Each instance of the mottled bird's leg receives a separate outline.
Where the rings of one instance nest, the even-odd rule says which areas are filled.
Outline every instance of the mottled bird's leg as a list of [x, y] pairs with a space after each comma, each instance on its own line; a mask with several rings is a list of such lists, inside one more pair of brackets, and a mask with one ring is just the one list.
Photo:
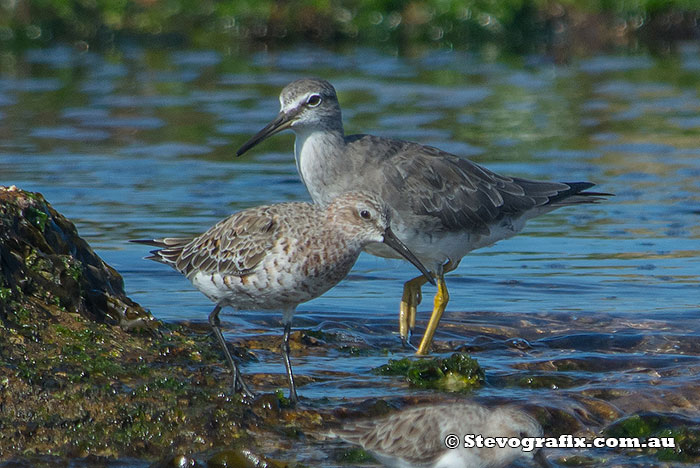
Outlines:
[[399, 331], [402, 344], [405, 348], [417, 349], [410, 342], [412, 333], [415, 326], [416, 320], [417, 307], [420, 303], [422, 299], [422, 295], [421, 288], [428, 280], [422, 275], [407, 281], [404, 285], [402, 299], [400, 304], [399, 321]]
[[247, 386], [243, 380], [241, 375], [230, 353], [220, 328], [220, 321], [218, 315], [221, 310], [221, 306], [217, 304], [209, 316], [209, 322], [220, 344], [224, 351], [225, 356], [233, 375], [232, 384], [232, 389], [234, 393], [240, 392], [244, 397], [250, 398], [254, 397], [254, 395]]
[[[292, 405], [296, 405], [298, 399], [290, 359], [290, 351], [289, 338], [291, 330], [291, 315], [288, 322], [285, 320], [282, 348], [289, 386], [290, 391], [289, 398]], [[285, 312], [285, 318], [286, 320], [287, 315]]]
[[418, 355], [424, 355], [428, 354], [433, 340], [434, 335], [440, 320], [449, 301], [449, 295], [444, 278], [445, 274], [457, 268], [460, 262], [454, 262], [450, 259], [445, 265], [438, 269], [435, 275], [437, 279], [438, 290], [434, 299], [434, 308], [419, 347], [416, 353]]

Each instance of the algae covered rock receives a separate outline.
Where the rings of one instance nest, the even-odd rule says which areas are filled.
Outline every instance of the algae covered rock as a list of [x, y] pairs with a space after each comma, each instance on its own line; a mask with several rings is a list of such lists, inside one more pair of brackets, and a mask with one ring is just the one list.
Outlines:
[[24, 191], [13, 187], [0, 187], [0, 319], [5, 325], [13, 328], [34, 327], [61, 313], [76, 313], [91, 321], [114, 323], [127, 327], [146, 325], [152, 321], [152, 317], [140, 306], [127, 297], [124, 290], [122, 277], [111, 267], [101, 260], [84, 240], [80, 238], [74, 225], [50, 206], [41, 194]]
[[647, 439], [651, 437], [663, 439], [667, 442], [673, 441], [672, 446], [664, 445], [657, 447], [650, 446], [643, 448], [644, 452], [654, 454], [659, 460], [692, 463], [700, 462], [700, 428], [695, 421], [675, 414], [650, 412], [640, 413], [620, 419], [607, 427], [603, 432], [607, 437]]
[[451, 392], [469, 391], [482, 385], [484, 381], [484, 373], [476, 360], [463, 353], [454, 353], [449, 358], [423, 359], [412, 360], [405, 358], [398, 360], [391, 360], [386, 364], [373, 370], [373, 373], [380, 375], [401, 376], [405, 377], [409, 384], [414, 387], [436, 389]]
[[[0, 186], [0, 466], [15, 463], [22, 466], [73, 465], [72, 459], [91, 460], [138, 459], [146, 461], [165, 460], [157, 466], [206, 466], [197, 453], [206, 453], [218, 447], [241, 449], [231, 456], [220, 456], [220, 466], [237, 466], [230, 463], [266, 461], [264, 466], [278, 467], [257, 454], [256, 440], [281, 440], [288, 429], [319, 424], [317, 413], [291, 411], [280, 406], [275, 395], [268, 399], [276, 408], [243, 404], [239, 396], [225, 394], [221, 366], [210, 364], [220, 359], [218, 344], [199, 329], [181, 324], [161, 324], [125, 295], [121, 276], [101, 260], [78, 234], [73, 224], [54, 210], [41, 195]], [[157, 330], [144, 334], [129, 330], [140, 324]], [[279, 429], [280, 419], [286, 424]]]

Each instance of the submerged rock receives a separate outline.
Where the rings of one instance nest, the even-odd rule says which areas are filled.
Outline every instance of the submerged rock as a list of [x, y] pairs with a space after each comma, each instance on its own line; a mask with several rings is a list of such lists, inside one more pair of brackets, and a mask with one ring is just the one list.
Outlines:
[[283, 462], [272, 460], [246, 449], [237, 449], [239, 450], [226, 449], [215, 454], [207, 460], [207, 468], [287, 468], [289, 465]]
[[0, 317], [6, 326], [18, 329], [26, 327], [35, 328], [55, 316], [66, 313], [77, 314], [91, 321], [115, 323], [127, 328], [138, 326], [150, 326], [153, 319], [142, 307], [127, 297], [124, 290], [122, 277], [111, 267], [101, 260], [84, 240], [80, 238], [74, 225], [50, 206], [41, 194], [24, 191], [13, 187], [0, 187]]
[[660, 461], [675, 461], [689, 463], [695, 463], [700, 462], [700, 427], [693, 420], [674, 414], [668, 413], [642, 412], [619, 420], [610, 425], [604, 430], [604, 434], [609, 437], [626, 438], [632, 437], [644, 440], [651, 437], [665, 439], [673, 442], [672, 446], [651, 446], [645, 447], [640, 450], [655, 455]]

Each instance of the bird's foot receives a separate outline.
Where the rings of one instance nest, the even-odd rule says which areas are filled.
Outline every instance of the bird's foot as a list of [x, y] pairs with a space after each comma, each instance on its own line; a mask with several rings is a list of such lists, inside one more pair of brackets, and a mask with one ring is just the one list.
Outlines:
[[415, 326], [417, 310], [417, 306], [421, 303], [422, 297], [422, 293], [421, 289], [426, 280], [424, 276], [420, 276], [408, 281], [404, 285], [402, 299], [400, 304], [399, 321], [399, 332], [404, 348], [413, 348], [410, 342], [412, 331]]
[[412, 329], [409, 329], [407, 336], [401, 336], [401, 340], [402, 346], [405, 350], [406, 349], [414, 351], [417, 351], [417, 349], [411, 342], [413, 331]]

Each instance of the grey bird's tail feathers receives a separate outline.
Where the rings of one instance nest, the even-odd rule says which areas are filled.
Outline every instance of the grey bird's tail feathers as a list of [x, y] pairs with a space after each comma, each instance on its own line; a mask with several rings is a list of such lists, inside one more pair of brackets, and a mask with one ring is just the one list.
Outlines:
[[562, 182], [570, 187], [568, 189], [562, 191], [555, 195], [550, 197], [547, 205], [553, 207], [558, 207], [572, 205], [576, 204], [593, 203], [606, 199], [607, 197], [614, 196], [614, 194], [602, 192], [590, 192], [586, 190], [596, 185], [590, 182]]
[[193, 239], [189, 238], [163, 238], [161, 239], [148, 239], [130, 240], [130, 242], [158, 247], [157, 249], [150, 251], [151, 255], [144, 258], [175, 267], [177, 260], [180, 256], [184, 247]]

